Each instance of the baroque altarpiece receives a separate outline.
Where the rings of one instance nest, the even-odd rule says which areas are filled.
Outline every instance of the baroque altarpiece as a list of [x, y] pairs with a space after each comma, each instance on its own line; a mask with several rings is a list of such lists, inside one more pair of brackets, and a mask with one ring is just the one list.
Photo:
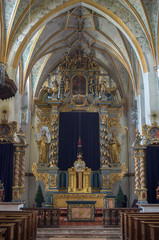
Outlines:
[[[127, 170], [126, 166], [120, 159], [121, 145], [117, 137], [119, 132], [121, 132], [120, 118], [122, 113], [123, 100], [115, 84], [106, 81], [104, 76], [101, 77], [101, 72], [100, 67], [94, 59], [91, 53], [84, 57], [79, 50], [79, 54], [72, 56], [68, 54], [58, 67], [58, 76], [60, 76], [60, 81], [57, 80], [56, 75], [51, 78], [52, 82], [52, 86], [48, 87], [44, 86], [40, 91], [38, 98], [35, 99], [35, 104], [37, 108], [36, 113], [38, 121], [36, 129], [37, 133], [42, 132], [41, 136], [37, 141], [39, 152], [39, 159], [33, 165], [32, 170], [37, 180], [43, 181], [45, 185], [46, 197], [45, 207], [66, 207], [66, 201], [79, 200], [91, 200], [96, 201], [96, 207], [105, 207], [105, 196], [111, 197], [113, 194], [113, 186], [115, 182], [123, 178]], [[99, 113], [99, 129], [100, 167], [97, 172], [86, 166], [85, 161], [79, 153], [73, 164], [67, 171], [62, 171], [58, 166], [59, 156], [58, 158], [59, 150], [59, 115], [64, 112], [78, 112]], [[48, 141], [45, 130], [41, 131], [44, 127], [49, 129], [50, 141]], [[94, 179], [98, 179], [100, 184], [94, 184]], [[63, 179], [64, 184], [61, 185], [61, 179]]]
[[[13, 158], [8, 160], [8, 167], [7, 165], [3, 164], [3, 166], [1, 166], [3, 170], [3, 174], [7, 175], [10, 170], [14, 171], [10, 173], [13, 178], [11, 187], [9, 184], [9, 181], [10, 180], [6, 179], [6, 183], [8, 181], [6, 184], [7, 187], [12, 188], [11, 194], [12, 196], [10, 200], [15, 201], [21, 201], [21, 195], [24, 193], [25, 189], [24, 185], [25, 169], [25, 150], [28, 145], [26, 144], [25, 135], [21, 129], [17, 130], [17, 122], [15, 121], [9, 122], [5, 119], [0, 121], [0, 142], [1, 146], [5, 145], [10, 144], [13, 146]], [[8, 169], [9, 165], [10, 168], [11, 164], [13, 169]], [[10, 160], [13, 163], [9, 163]], [[4, 179], [7, 176], [3, 176]], [[5, 189], [5, 192], [7, 192], [7, 189]], [[5, 150], [8, 151], [10, 150]]]

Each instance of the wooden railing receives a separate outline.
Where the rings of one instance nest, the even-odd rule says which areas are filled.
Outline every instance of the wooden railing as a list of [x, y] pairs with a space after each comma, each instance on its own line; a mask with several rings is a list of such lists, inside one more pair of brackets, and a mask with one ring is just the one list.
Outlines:
[[[34, 210], [38, 211], [37, 218], [37, 223], [38, 227], [59, 227], [60, 223], [60, 214], [62, 214], [62, 212], [60, 213], [61, 210], [56, 208], [23, 208], [23, 210]], [[120, 214], [122, 212], [138, 212], [142, 209], [138, 208], [104, 208], [103, 211], [103, 225], [104, 227], [111, 226], [120, 226], [122, 220]]]
[[104, 208], [103, 211], [103, 223], [104, 227], [111, 226], [119, 226], [121, 223], [121, 218], [120, 213], [123, 212], [138, 212], [142, 209], [138, 208]]
[[38, 227], [59, 227], [60, 213], [60, 209], [52, 208], [24, 208], [21, 210], [34, 210], [38, 211], [37, 218], [37, 223]]

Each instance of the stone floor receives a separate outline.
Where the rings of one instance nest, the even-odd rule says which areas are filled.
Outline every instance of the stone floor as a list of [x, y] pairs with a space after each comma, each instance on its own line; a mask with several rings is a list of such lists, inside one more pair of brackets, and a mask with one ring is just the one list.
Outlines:
[[100, 240], [106, 239], [104, 240], [117, 240], [121, 239], [121, 232], [119, 227], [112, 228], [105, 228], [101, 226], [92, 226], [94, 227], [88, 226], [76, 226], [68, 227], [64, 226], [59, 228], [39, 228], [37, 234], [37, 240], [63, 240], [67, 239], [76, 240], [81, 240], [81, 238], [84, 239], [89, 240], [93, 239]]

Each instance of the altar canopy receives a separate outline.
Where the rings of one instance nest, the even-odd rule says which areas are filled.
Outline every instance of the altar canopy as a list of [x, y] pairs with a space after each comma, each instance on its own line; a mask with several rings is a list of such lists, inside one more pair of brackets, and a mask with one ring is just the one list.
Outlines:
[[87, 167], [90, 168], [95, 171], [95, 170], [99, 170], [100, 166], [100, 162], [99, 141], [99, 114], [97, 113], [75, 112], [71, 112], [67, 113], [60, 113], [60, 117], [59, 140], [59, 160], [58, 167], [63, 171], [67, 171], [73, 164], [77, 157], [78, 143], [79, 135], [81, 135], [82, 145], [82, 150], [83, 158], [85, 162]]

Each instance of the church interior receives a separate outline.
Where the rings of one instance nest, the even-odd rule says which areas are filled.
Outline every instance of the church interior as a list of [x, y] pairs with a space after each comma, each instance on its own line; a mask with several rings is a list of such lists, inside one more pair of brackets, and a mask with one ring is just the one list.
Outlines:
[[[5, 206], [23, 204], [24, 210], [42, 207], [42, 209], [57, 209], [62, 212], [60, 223], [67, 225], [75, 224], [98, 225], [96, 215], [108, 216], [108, 209], [123, 208], [149, 210], [149, 212], [159, 212], [159, 86], [159, 2], [155, 0], [22, 0], [0, 0], [0, 230], [1, 228], [1, 210]], [[40, 191], [42, 198], [39, 206], [37, 196]], [[104, 220], [100, 220], [101, 226]]]

